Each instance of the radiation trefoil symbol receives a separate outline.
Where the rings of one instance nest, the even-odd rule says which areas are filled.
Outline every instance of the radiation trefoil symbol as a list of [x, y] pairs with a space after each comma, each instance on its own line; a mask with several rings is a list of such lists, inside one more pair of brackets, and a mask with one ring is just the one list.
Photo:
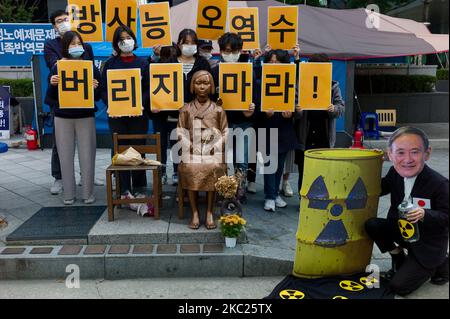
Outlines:
[[412, 223], [408, 222], [408, 221], [403, 219], [399, 219], [398, 221], [398, 225], [400, 229], [401, 234], [404, 239], [408, 239], [412, 237], [414, 235], [415, 231], [415, 229]]
[[[315, 240], [314, 244], [325, 247], [333, 247], [345, 245], [349, 237], [346, 229], [341, 219], [330, 220]], [[315, 179], [306, 195], [309, 201], [308, 208], [323, 210], [327, 210], [329, 204], [333, 201], [330, 197], [327, 187], [322, 176], [320, 176]], [[368, 195], [367, 190], [361, 178], [359, 177], [345, 201], [346, 210], [356, 210], [365, 208], [367, 203]], [[345, 211], [341, 204], [334, 204], [329, 211], [333, 218], [338, 218]]]

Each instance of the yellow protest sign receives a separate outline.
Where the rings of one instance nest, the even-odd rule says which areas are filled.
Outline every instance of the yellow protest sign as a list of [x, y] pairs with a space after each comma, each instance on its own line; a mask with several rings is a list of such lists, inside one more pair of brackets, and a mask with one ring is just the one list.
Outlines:
[[132, 31], [136, 34], [137, 28], [137, 0], [107, 0], [106, 3], [106, 41], [112, 42], [114, 32], [118, 26], [123, 25], [130, 27]]
[[60, 80], [58, 87], [59, 104], [61, 109], [71, 108], [84, 109], [94, 109], [94, 103], [93, 72], [93, 65], [92, 61], [76, 60], [58, 60], [57, 65], [58, 73]]
[[289, 111], [293, 112], [295, 108], [296, 70], [295, 64], [281, 64], [278, 63], [274, 64], [264, 64], [262, 67], [262, 80], [261, 111], [270, 111], [278, 112]]
[[253, 76], [251, 63], [219, 63], [219, 80], [220, 86], [219, 96], [223, 102], [222, 107], [226, 110], [240, 110], [244, 111], [248, 110], [250, 105], [252, 102]]
[[226, 24], [227, 18], [227, 14], [228, 0], [199, 0], [197, 10], [197, 24], [196, 31], [198, 38], [202, 39], [217, 40], [221, 35], [225, 33]]
[[119, 69], [107, 70], [107, 80], [108, 102], [108, 114], [110, 117], [133, 116], [141, 116], [142, 114], [141, 78], [141, 69], [138, 68], [134, 69]]
[[71, 23], [71, 27], [73, 31], [77, 31], [82, 37], [85, 42], [103, 42], [103, 28], [102, 21], [101, 0], [68, 0], [68, 11]]
[[164, 2], [160, 3], [152, 3], [139, 6], [140, 15], [141, 33], [142, 46], [145, 48], [152, 47], [156, 45], [167, 46], [173, 45], [172, 44], [170, 22], [169, 2]]
[[163, 63], [158, 63], [154, 64], [150, 64], [150, 99], [151, 109], [168, 110], [178, 110], [183, 106], [184, 102], [183, 73], [183, 68], [181, 63], [171, 63], [167, 64]]
[[332, 67], [332, 63], [317, 63], [309, 62], [307, 63], [300, 63], [299, 76], [299, 105], [302, 109], [317, 110], [326, 110], [331, 104]]
[[278, 6], [276, 7], [268, 7], [267, 33], [268, 45], [273, 49], [281, 49], [288, 50], [293, 48], [298, 42], [298, 6]]
[[260, 48], [259, 35], [259, 25], [258, 8], [229, 8], [229, 31], [240, 35], [243, 41], [243, 50], [252, 50]]

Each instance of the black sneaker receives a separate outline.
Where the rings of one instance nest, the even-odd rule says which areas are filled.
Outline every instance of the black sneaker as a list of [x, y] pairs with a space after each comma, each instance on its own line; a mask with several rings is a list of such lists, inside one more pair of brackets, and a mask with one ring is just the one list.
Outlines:
[[431, 283], [435, 285], [443, 285], [449, 282], [449, 270], [448, 257], [447, 255], [446, 259], [442, 265], [437, 268], [435, 274], [431, 277], [430, 282]]

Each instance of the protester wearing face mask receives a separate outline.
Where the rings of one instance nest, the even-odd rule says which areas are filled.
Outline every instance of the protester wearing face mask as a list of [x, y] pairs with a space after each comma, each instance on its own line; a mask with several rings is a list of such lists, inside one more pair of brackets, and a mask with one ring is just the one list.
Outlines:
[[[68, 13], [62, 10], [57, 10], [50, 15], [50, 21], [57, 34], [57, 38], [46, 40], [44, 47], [44, 59], [50, 72], [58, 60], [62, 59], [62, 36], [71, 29]], [[52, 175], [55, 179], [53, 184], [50, 190], [53, 195], [56, 195], [61, 193], [63, 189], [61, 172], [60, 161], [57, 150], [56, 141], [53, 141], [53, 145], [51, 163], [51, 169]], [[89, 44], [85, 43], [83, 45], [84, 53], [80, 56], [86, 60], [90, 60], [94, 61], [94, 56], [92, 48]], [[99, 180], [95, 180], [95, 185], [103, 185], [103, 181]], [[52, 119], [55, 114], [52, 113]]]
[[[183, 29], [179, 34], [176, 46], [177, 52], [175, 56], [167, 60], [166, 63], [182, 63], [183, 67], [184, 81], [184, 102], [188, 103], [192, 101], [194, 97], [193, 93], [190, 90], [190, 83], [195, 72], [202, 70], [211, 72], [211, 68], [207, 59], [200, 55], [197, 51], [197, 47], [199, 42], [195, 31], [191, 29]], [[168, 132], [169, 136], [173, 129], [175, 129], [178, 121], [178, 111], [163, 111], [167, 114]], [[178, 166], [176, 162], [174, 165], [172, 179], [172, 185], [178, 185]], [[159, 55], [159, 47], [154, 47], [155, 55]], [[172, 146], [177, 141], [170, 141]], [[153, 108], [152, 107], [152, 112], [158, 111]], [[151, 60], [156, 60], [153, 56]]]
[[[137, 47], [136, 36], [130, 28], [122, 25], [115, 30], [112, 41], [112, 45], [117, 55], [111, 56], [104, 64], [102, 71], [102, 78], [101, 93], [103, 102], [108, 106], [107, 74], [108, 70], [127, 69], [141, 69], [141, 75], [142, 102], [144, 110], [143, 115], [139, 116], [109, 117], [109, 126], [112, 133], [125, 134], [146, 134], [148, 131], [150, 110], [149, 105], [149, 65], [147, 60], [136, 56], [133, 52]], [[131, 175], [129, 171], [120, 172], [120, 190], [122, 198], [127, 198], [142, 197], [147, 185], [147, 181], [145, 171], [133, 171]], [[147, 212], [142, 210], [147, 210], [147, 205], [140, 207], [141, 204], [130, 204], [131, 210], [138, 210], [143, 215]], [[126, 140], [124, 144], [145, 144], [145, 140]]]
[[[244, 54], [240, 55], [243, 47], [243, 41], [239, 35], [231, 32], [227, 32], [218, 39], [221, 57], [219, 62], [212, 70], [213, 79], [216, 86], [216, 92], [212, 100], [217, 100], [219, 105], [221, 105], [221, 101], [217, 99], [220, 85], [219, 72], [220, 63], [227, 63], [248, 62], [248, 55]], [[233, 143], [234, 148], [233, 153], [233, 161], [235, 169], [241, 170], [246, 176], [250, 177], [251, 173], [247, 173], [256, 171], [256, 157], [249, 159], [249, 143], [255, 143], [246, 136], [245, 135], [243, 139], [237, 138], [235, 143]], [[241, 129], [245, 131], [254, 127], [255, 111], [255, 106], [252, 102], [247, 111], [226, 111], [229, 127], [231, 129]], [[236, 154], [244, 154], [244, 159], [243, 163], [237, 163], [237, 159]], [[252, 179], [248, 182], [254, 184], [255, 180]], [[244, 142], [238, 145], [239, 141], [243, 141]], [[256, 77], [254, 74], [253, 76], [254, 80]]]
[[199, 55], [202, 56], [206, 59], [207, 59], [211, 67], [212, 68], [213, 68], [217, 65], [218, 61], [218, 60], [213, 58], [213, 56], [212, 52], [213, 48], [212, 41], [210, 40], [199, 40], [198, 47]]
[[[82, 198], [85, 204], [92, 204], [95, 200], [93, 189], [94, 183], [95, 162], [96, 146], [95, 109], [61, 109], [59, 104], [58, 87], [61, 84], [56, 64], [51, 71], [50, 84], [47, 91], [45, 103], [52, 107], [54, 114], [55, 137], [60, 159], [63, 189], [64, 189], [64, 205], [72, 205], [75, 200], [75, 178], [74, 167], [75, 145], [77, 146], [80, 165], [82, 186]], [[81, 36], [77, 32], [67, 31], [61, 39], [62, 49], [62, 60], [81, 60], [85, 50]], [[93, 63], [94, 78], [93, 81], [95, 101], [100, 99], [100, 91], [98, 87], [101, 80], [100, 72]]]

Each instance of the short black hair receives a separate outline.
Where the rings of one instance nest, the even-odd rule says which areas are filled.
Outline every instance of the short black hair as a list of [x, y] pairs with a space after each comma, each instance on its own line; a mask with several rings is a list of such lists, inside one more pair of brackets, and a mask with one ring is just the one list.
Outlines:
[[428, 150], [429, 146], [429, 141], [428, 137], [424, 131], [418, 128], [409, 126], [403, 126], [405, 127], [401, 127], [394, 132], [390, 137], [388, 143], [389, 148], [392, 148], [392, 146], [395, 140], [400, 137], [404, 135], [416, 135], [420, 137], [422, 139], [425, 151]]
[[133, 51], [134, 50], [138, 47], [137, 44], [137, 40], [135, 35], [131, 28], [125, 25], [121, 25], [116, 28], [116, 29], [113, 36], [112, 43], [113, 48], [118, 55], [120, 55], [121, 51], [118, 45], [118, 44], [121, 40], [120, 36], [122, 32], [126, 32], [127, 33], [133, 38], [135, 43], [134, 47]]
[[274, 50], [270, 50], [265, 56], [264, 63], [270, 63], [272, 56], [275, 55], [277, 60], [281, 63], [290, 63], [290, 56], [288, 52], [289, 51], [278, 49]]
[[166, 46], [161, 48], [160, 53], [160, 58], [159, 62], [162, 63], [169, 63], [175, 60], [177, 56], [176, 44], [172, 44], [172, 46]]
[[231, 32], [227, 32], [222, 35], [218, 40], [219, 47], [221, 51], [224, 51], [229, 44], [230, 46], [232, 51], [241, 50], [242, 50], [243, 46], [243, 41], [240, 35]]
[[62, 56], [69, 59], [72, 58], [68, 52], [70, 44], [75, 37], [78, 37], [84, 49], [84, 46], [85, 48], [82, 38], [78, 32], [74, 31], [67, 31], [63, 36], [61, 40], [62, 50]]
[[308, 61], [311, 62], [331, 62], [331, 61], [328, 55], [324, 53], [320, 53], [318, 54], [314, 54], [310, 57]]
[[55, 21], [57, 17], [64, 15], [70, 15], [64, 10], [57, 10], [55, 11], [50, 15], [49, 20], [53, 26], [54, 24], [55, 26]]
[[[178, 46], [181, 44], [183, 44], [186, 40], [188, 36], [191, 36], [193, 41], [195, 45], [198, 45], [198, 38], [196, 33], [194, 30], [185, 28], [187, 29], [185, 29], [181, 30], [178, 37], [177, 45], [176, 50], [177, 48], [177, 56], [179, 56], [181, 55], [181, 51]], [[195, 56], [198, 54], [196, 53], [194, 56]]]

